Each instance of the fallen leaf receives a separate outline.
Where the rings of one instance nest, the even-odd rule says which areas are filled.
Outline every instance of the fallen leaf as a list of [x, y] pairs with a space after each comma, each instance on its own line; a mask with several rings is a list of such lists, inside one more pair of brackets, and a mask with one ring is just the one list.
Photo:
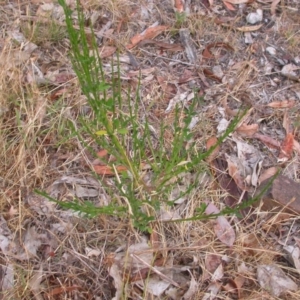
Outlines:
[[222, 263], [222, 259], [220, 255], [214, 254], [207, 254], [205, 258], [205, 267], [203, 275], [203, 281], [210, 279], [212, 275], [216, 270], [221, 263]]
[[56, 295], [65, 294], [67, 292], [76, 291], [74, 290], [79, 290], [80, 288], [79, 286], [75, 285], [71, 286], [63, 286], [55, 288], [54, 288], [48, 293], [48, 297], [51, 298]]
[[33, 275], [30, 279], [28, 283], [29, 287], [31, 291], [34, 296], [34, 299], [39, 300], [43, 300], [44, 298], [41, 293], [41, 287], [42, 289], [41, 283], [43, 279], [44, 274], [43, 270], [43, 266], [41, 263], [40, 268], [40, 269], [36, 271], [34, 271]]
[[283, 142], [282, 143], [280, 153], [278, 158], [280, 159], [278, 160], [285, 160], [283, 161], [289, 160], [292, 156], [293, 149], [294, 145], [294, 136], [292, 133], [288, 133], [285, 138]]
[[[216, 145], [217, 145], [218, 141], [218, 139], [214, 136], [210, 138], [209, 138], [206, 143], [206, 149], [208, 150]], [[218, 145], [211, 153], [207, 159], [210, 162], [216, 158], [220, 150], [220, 145]]]
[[145, 30], [145, 31], [140, 34], [135, 35], [132, 39], [131, 37], [131, 44], [127, 45], [127, 49], [130, 49], [134, 47], [140, 42], [147, 39], [147, 40], [152, 39], [159, 35], [160, 34], [168, 28], [168, 26], [165, 26], [160, 25], [156, 26], [151, 26]]
[[[232, 47], [227, 43], [219, 42], [215, 42], [217, 43], [211, 43], [206, 46], [203, 52], [203, 58], [212, 59], [212, 58], [216, 58], [216, 55], [212, 54], [211, 49], [216, 48], [222, 48], [228, 50], [234, 51], [233, 47]], [[218, 58], [220, 57], [219, 55]]]
[[245, 185], [244, 180], [240, 174], [239, 170], [238, 170], [237, 166], [233, 160], [233, 158], [229, 156], [227, 157], [228, 171], [229, 175], [232, 177], [238, 187], [244, 191], [247, 191], [248, 189], [249, 188]]
[[285, 274], [282, 270], [282, 269], [275, 265], [260, 265], [257, 269], [257, 278], [260, 285], [263, 288], [269, 292], [274, 296], [278, 297], [285, 292], [290, 291], [296, 291], [298, 288], [297, 284]]
[[223, 2], [228, 2], [232, 4], [240, 4], [249, 3], [253, 1], [251, 0], [223, 0]]
[[183, 50], [183, 46], [182, 48], [181, 44], [173, 44], [159, 41], [153, 40], [145, 40], [141, 42], [140, 41], [139, 46], [140, 46], [148, 44], [153, 44], [161, 48], [171, 51], [181, 51]]
[[279, 4], [281, 0], [273, 0], [271, 4], [271, 10], [270, 8], [271, 14], [271, 15], [275, 15], [276, 11], [276, 8], [278, 4]]
[[280, 149], [281, 146], [279, 142], [273, 139], [272, 137], [264, 135], [257, 133], [256, 132], [253, 136], [253, 138], [256, 138], [260, 140], [265, 143], [268, 147], [271, 147], [276, 149]]
[[258, 182], [259, 182], [259, 184], [264, 181], [272, 177], [278, 172], [278, 168], [276, 167], [271, 167], [265, 170], [260, 174]]
[[230, 3], [230, 2], [224, 1], [223, 2], [227, 9], [231, 11], [235, 11], [236, 10], [234, 6]]
[[180, 13], [182, 13], [184, 10], [184, 0], [176, 0], [174, 1], [174, 5], [175, 11], [176, 11]]
[[216, 81], [220, 83], [222, 82], [222, 79], [216, 76], [213, 72], [206, 68], [204, 68], [203, 71], [204, 75], [208, 78]]
[[104, 175], [111, 176], [116, 175], [116, 171], [118, 173], [121, 173], [128, 170], [127, 167], [123, 166], [115, 166], [114, 168], [110, 166], [106, 165], [94, 165], [93, 168], [95, 172], [99, 175]]
[[218, 216], [216, 220], [216, 223], [214, 227], [214, 230], [216, 234], [220, 241], [229, 247], [232, 247], [235, 241], [236, 236], [234, 230], [230, 224], [224, 216]]
[[115, 53], [116, 51], [116, 47], [108, 46], [104, 46], [100, 48], [98, 48], [99, 55], [101, 59], [109, 57]]
[[299, 142], [294, 139], [293, 144], [293, 148], [300, 156], [300, 146]]
[[242, 32], [250, 32], [255, 31], [259, 29], [264, 25], [262, 24], [258, 24], [260, 25], [250, 26], [245, 26], [239, 27], [236, 29]]
[[184, 294], [182, 298], [183, 300], [187, 300], [194, 299], [194, 296], [197, 291], [198, 291], [199, 285], [197, 281], [195, 279], [191, 272], [188, 270], [190, 274], [191, 278], [189, 285], [189, 287], [185, 294]]
[[286, 100], [282, 101], [274, 101], [266, 105], [269, 107], [274, 108], [291, 108], [295, 106], [296, 102], [293, 100]]
[[257, 131], [258, 133], [259, 125], [257, 124], [250, 124], [243, 123], [243, 124], [239, 126], [236, 130], [236, 132], [240, 135], [244, 137], [253, 137], [253, 136]]

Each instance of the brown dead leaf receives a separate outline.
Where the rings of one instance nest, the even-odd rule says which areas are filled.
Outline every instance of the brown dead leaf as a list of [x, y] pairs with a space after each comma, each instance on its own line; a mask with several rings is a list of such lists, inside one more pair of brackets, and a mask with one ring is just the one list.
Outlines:
[[294, 139], [293, 145], [293, 149], [300, 155], [300, 146], [299, 142]]
[[267, 169], [262, 172], [259, 177], [259, 184], [264, 181], [272, 177], [278, 172], [278, 168], [276, 167], [271, 167]]
[[231, 11], [235, 11], [236, 10], [234, 6], [230, 3], [230, 2], [224, 1], [223, 2], [227, 9]]
[[271, 15], [275, 15], [276, 11], [276, 8], [278, 4], [279, 4], [281, 0], [273, 0], [272, 2], [270, 12], [271, 10]]
[[214, 227], [214, 230], [219, 240], [223, 243], [229, 247], [232, 247], [235, 241], [236, 236], [234, 230], [230, 224], [224, 216], [221, 216], [217, 217], [216, 223]]
[[217, 268], [222, 262], [222, 259], [220, 255], [214, 254], [207, 254], [205, 260], [205, 270], [209, 272], [211, 274], [213, 274]]
[[49, 298], [50, 298], [56, 295], [65, 294], [68, 292], [75, 291], [75, 290], [79, 290], [80, 288], [79, 286], [75, 285], [71, 286], [63, 286], [52, 289], [49, 293], [47, 293]]
[[236, 29], [242, 32], [249, 32], [256, 31], [262, 27], [264, 25], [262, 24], [258, 24], [260, 25], [250, 26], [245, 26], [239, 27]]
[[97, 152], [97, 156], [101, 158], [106, 157], [108, 155], [108, 151], [104, 149], [101, 150]]
[[239, 126], [236, 130], [237, 133], [244, 137], [253, 137], [253, 135], [257, 132], [259, 127], [258, 124], [250, 124], [243, 123], [243, 124]]
[[286, 136], [286, 137], [282, 143], [281, 148], [281, 150], [279, 155], [279, 159], [284, 161], [289, 160], [292, 156], [293, 149], [294, 143], [294, 136], [292, 133], [288, 133]]
[[143, 40], [143, 41], [139, 43], [139, 47], [140, 46], [148, 44], [153, 44], [161, 48], [165, 49], [169, 51], [181, 51], [183, 50], [183, 46], [182, 48], [181, 44], [174, 44], [158, 41], [154, 40], [150, 40], [146, 39], [148, 40]]
[[[206, 149], [208, 150], [214, 146], [218, 143], [218, 139], [214, 136], [210, 138], [209, 138], [206, 143]], [[220, 146], [218, 145], [211, 153], [208, 158], [207, 160], [210, 162], [216, 158], [220, 150]]]
[[238, 187], [244, 191], [245, 189], [247, 192], [248, 188], [245, 184], [244, 181], [244, 180], [241, 176], [237, 167], [232, 160], [231, 160], [229, 156], [227, 159], [228, 167], [228, 172], [229, 174], [233, 179]]
[[256, 138], [260, 140], [264, 143], [269, 147], [273, 148], [278, 149], [281, 147], [279, 142], [273, 139], [272, 137], [264, 135], [257, 133], [256, 132], [253, 136], [253, 138]]
[[203, 71], [204, 75], [208, 78], [216, 81], [219, 83], [223, 82], [222, 81], [222, 79], [216, 76], [213, 72], [206, 68], [204, 68]]
[[94, 165], [93, 168], [95, 172], [99, 175], [112, 176], [116, 174], [116, 172], [119, 173], [121, 173], [128, 170], [127, 167], [123, 166], [115, 166], [115, 168], [112, 167], [107, 165]]
[[232, 4], [243, 4], [252, 2], [254, 0], [223, 0], [223, 2], [228, 2]]
[[278, 297], [285, 292], [290, 291], [296, 291], [298, 288], [297, 284], [291, 279], [287, 276], [283, 270], [276, 265], [260, 265], [257, 269], [257, 279], [261, 287], [267, 290], [274, 296]]
[[269, 107], [274, 108], [291, 108], [295, 106], [296, 102], [293, 100], [286, 100], [282, 101], [274, 101], [266, 105]]
[[178, 13], [182, 13], [184, 10], [184, 0], [175, 0], [174, 3], [174, 7], [175, 11], [180, 12]]
[[162, 100], [165, 101], [169, 102], [169, 100], [175, 96], [177, 92], [177, 89], [175, 84], [168, 82], [167, 78], [161, 76], [157, 76], [156, 78], [160, 85], [163, 93]]
[[104, 46], [98, 49], [100, 57], [101, 58], [103, 59], [104, 58], [110, 57], [112, 55], [116, 52], [116, 47], [108, 46]]
[[152, 39], [159, 35], [160, 34], [168, 28], [168, 26], [165, 26], [160, 25], [156, 26], [153, 26], [148, 28], [143, 32], [140, 34], [135, 35], [132, 39], [131, 37], [131, 44], [127, 45], [127, 49], [130, 49], [134, 47], [139, 43], [144, 40], [147, 40]]
[[231, 46], [227, 43], [219, 42], [215, 43], [211, 43], [207, 45], [203, 52], [203, 58], [211, 59], [216, 57], [213, 53], [212, 55], [211, 49], [216, 48], [222, 48], [227, 50], [234, 51], [233, 47]]

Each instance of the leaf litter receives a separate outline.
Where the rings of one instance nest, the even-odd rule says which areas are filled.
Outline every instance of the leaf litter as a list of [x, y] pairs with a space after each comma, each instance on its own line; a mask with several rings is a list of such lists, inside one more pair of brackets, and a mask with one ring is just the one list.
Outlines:
[[[109, 60], [118, 58], [115, 53], [124, 44], [130, 52], [119, 52], [121, 79], [132, 86], [140, 80], [143, 87], [141, 96], [154, 119], [167, 113], [171, 118], [176, 104], [181, 103], [186, 107], [197, 91], [204, 98], [190, 127], [196, 134], [199, 150], [212, 147], [238, 111], [250, 106], [251, 111], [232, 135], [215, 149], [208, 161], [211, 174], [192, 196], [178, 197], [192, 181], [192, 174], [185, 174], [183, 183], [170, 193], [170, 202], [177, 198], [176, 208], [160, 211], [158, 247], [151, 246], [151, 241], [114, 217], [102, 216], [94, 220], [84, 218], [74, 211], [62, 209], [45, 197], [35, 194], [33, 189], [45, 189], [50, 196], [61, 201], [90, 201], [102, 208], [113, 201], [90, 170], [95, 171], [111, 184], [113, 177], [127, 170], [118, 165], [112, 170], [108, 164], [92, 164], [89, 158], [83, 163], [81, 148], [75, 143], [57, 147], [56, 132], [51, 133], [64, 119], [64, 113], [51, 114], [56, 107], [67, 107], [73, 116], [79, 116], [79, 107], [87, 104], [78, 91], [75, 74], [68, 59], [68, 39], [64, 36], [51, 40], [35, 39], [36, 29], [53, 23], [64, 28], [62, 8], [54, 1], [38, 1], [17, 5], [13, 2], [4, 5], [0, 13], [5, 25], [4, 39], [0, 41], [1, 87], [1, 99], [18, 99], [11, 102], [1, 102], [2, 127], [10, 132], [5, 139], [13, 155], [12, 159], [1, 152], [4, 172], [1, 181], [3, 215], [0, 220], [0, 247], [3, 255], [1, 290], [4, 299], [60, 299], [64, 297], [83, 299], [119, 299], [123, 298], [140, 299], [142, 294], [157, 299], [168, 296], [172, 299], [213, 299], [218, 297], [255, 299], [263, 296], [299, 299], [299, 280], [294, 274], [299, 272], [299, 222], [297, 214], [284, 214], [283, 209], [274, 212], [275, 203], [267, 210], [263, 210], [263, 202], [268, 200], [264, 195], [253, 208], [235, 217], [218, 216], [215, 220], [174, 224], [161, 221], [192, 216], [196, 208], [205, 202], [217, 214], [226, 204], [230, 196], [236, 199], [231, 204], [251, 198], [262, 183], [269, 179], [279, 170], [289, 175], [289, 180], [282, 176], [271, 187], [271, 195], [279, 202], [284, 200], [283, 208], [296, 208], [290, 203], [296, 203], [299, 178], [297, 167], [299, 163], [298, 103], [299, 99], [299, 40], [297, 35], [299, 20], [299, 9], [292, 0], [287, 7], [276, 0], [267, 2], [242, 0], [204, 1], [201, 5], [195, 1], [152, 1], [143, 5], [124, 3], [119, 8], [110, 6], [110, 0], [100, 6], [84, 3], [86, 23], [93, 27], [99, 42], [99, 55], [103, 60], [105, 73], [111, 79], [114, 71]], [[39, 144], [35, 149], [22, 142], [22, 135], [12, 138], [19, 123], [27, 130], [26, 137], [38, 137]], [[75, 1], [67, 1], [71, 8], [75, 9]], [[157, 131], [157, 122], [153, 122], [153, 131]], [[18, 118], [11, 113], [20, 110]], [[90, 27], [86, 26], [85, 33], [90, 34]], [[33, 98], [27, 99], [26, 89]], [[50, 132], [43, 136], [41, 129]]]

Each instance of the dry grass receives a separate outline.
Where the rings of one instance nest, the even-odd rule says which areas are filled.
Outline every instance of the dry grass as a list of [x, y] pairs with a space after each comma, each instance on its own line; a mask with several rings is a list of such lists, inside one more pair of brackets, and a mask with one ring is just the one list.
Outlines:
[[[117, 290], [109, 271], [119, 253], [127, 253], [129, 246], [140, 243], [144, 237], [152, 248], [153, 256], [162, 257], [164, 267], [179, 270], [173, 273], [173, 280], [179, 284], [184, 295], [192, 275], [195, 279], [198, 287], [192, 299], [202, 299], [212, 283], [211, 279], [215, 269], [208, 270], [209, 262], [223, 265], [223, 275], [218, 281], [223, 287], [218, 294], [219, 299], [279, 299], [260, 288], [257, 281], [256, 268], [262, 264], [277, 264], [299, 285], [298, 274], [282, 253], [282, 241], [289, 243], [294, 237], [298, 238], [298, 217], [292, 216], [283, 218], [281, 213], [264, 212], [259, 206], [242, 218], [232, 217], [230, 223], [236, 234], [236, 241], [232, 247], [228, 247], [217, 238], [214, 230], [215, 220], [174, 223], [156, 222], [152, 234], [142, 234], [133, 228], [128, 220], [104, 216], [88, 219], [56, 208], [52, 211], [43, 198], [33, 194], [35, 188], [55, 192], [58, 199], [65, 201], [74, 197], [75, 184], [60, 184], [58, 190], [50, 189], [54, 182], [64, 175], [83, 179], [91, 176], [89, 155], [70, 129], [70, 122], [79, 127], [78, 118], [83, 115], [93, 115], [81, 93], [76, 77], [56, 85], [38, 84], [34, 77], [38, 76], [35, 66], [45, 74], [56, 76], [61, 69], [68, 74], [74, 75], [68, 56], [68, 41], [60, 22], [40, 23], [34, 20], [21, 20], [22, 32], [26, 39], [39, 47], [28, 55], [23, 44], [16, 41], [9, 32], [15, 30], [15, 22], [20, 20], [19, 12], [29, 12], [32, 17], [41, 3], [33, 4], [29, 1], [24, 4], [12, 2], [14, 15], [7, 5], [1, 8], [0, 18], [6, 16], [5, 34], [0, 39], [0, 160], [1, 178], [0, 209], [5, 220], [18, 253], [27, 253], [25, 235], [34, 227], [34, 232], [27, 238], [41, 240], [36, 253], [28, 259], [21, 259], [1, 253], [0, 258], [2, 270], [14, 268], [14, 280], [13, 289], [2, 295], [2, 299], [113, 299]], [[260, 39], [255, 45], [245, 46], [243, 34], [239, 31], [217, 25], [212, 17], [194, 14], [180, 25], [190, 30], [200, 57], [207, 44], [218, 42], [230, 43], [235, 51], [228, 59], [233, 60], [229, 68], [224, 70], [227, 82], [217, 83], [206, 79], [210, 86], [206, 87], [197, 75], [190, 85], [182, 85], [182, 91], [198, 87], [205, 96], [199, 110], [200, 120], [194, 130], [198, 152], [202, 151], [208, 138], [215, 135], [220, 118], [218, 108], [226, 103], [228, 112], [250, 103], [263, 104], [270, 101], [272, 97], [281, 99], [285, 97], [284, 83], [278, 87], [271, 82], [279, 73], [267, 77], [258, 62], [263, 52]], [[120, 1], [105, 0], [99, 6], [99, 1], [84, 1], [83, 6], [87, 15], [99, 10], [98, 31], [110, 19], [113, 39], [104, 38], [103, 44], [126, 45], [131, 37], [142, 31], [157, 20], [171, 26], [164, 39], [178, 42], [178, 29], [170, 1], [155, 1], [147, 16], [140, 22], [141, 14], [136, 1]], [[180, 65], [180, 60], [186, 61], [184, 53], [169, 54], [151, 46], [135, 48], [132, 52], [139, 62], [141, 69], [152, 66], [156, 68], [153, 78], [142, 80], [141, 97], [151, 125], [157, 128], [169, 101], [156, 77], [163, 76], [168, 83], [173, 84], [190, 67]], [[224, 192], [217, 185], [213, 177], [209, 175], [209, 183], [194, 191], [183, 204], [177, 206], [177, 212], [182, 217], [191, 218], [204, 201], [212, 202], [218, 207], [224, 207]], [[299, 31], [299, 12], [284, 11], [279, 24], [279, 29], [271, 43], [277, 43], [293, 56], [297, 55], [300, 44]], [[147, 290], [147, 280], [154, 274], [147, 274], [144, 290], [131, 278], [132, 274], [129, 263], [120, 262], [120, 270], [128, 299], [157, 299]], [[283, 118], [283, 114], [279, 111], [277, 115], [264, 116], [266, 130], [281, 139], [278, 119]], [[225, 284], [230, 284], [243, 273], [244, 283], [238, 293], [226, 291]], [[220, 155], [234, 150], [231, 140], [223, 145]], [[222, 65], [225, 61], [203, 60], [202, 64], [206, 66]], [[299, 290], [288, 294], [280, 299], [299, 299]], [[137, 86], [137, 79], [125, 79], [124, 92], [127, 85]], [[268, 163], [275, 164], [277, 159], [267, 151]], [[173, 134], [171, 130], [164, 135], [172, 142]], [[252, 121], [261, 117], [258, 111], [251, 116]], [[291, 116], [293, 122], [298, 122], [296, 110]], [[175, 213], [171, 208], [165, 208], [165, 213]], [[236, 26], [240, 26], [242, 20], [236, 19]], [[127, 66], [122, 66], [127, 77]], [[146, 6], [147, 2], [137, 1]], [[279, 88], [283, 91], [275, 94]], [[57, 96], [56, 91], [63, 91]], [[123, 47], [121, 53], [126, 54]]]

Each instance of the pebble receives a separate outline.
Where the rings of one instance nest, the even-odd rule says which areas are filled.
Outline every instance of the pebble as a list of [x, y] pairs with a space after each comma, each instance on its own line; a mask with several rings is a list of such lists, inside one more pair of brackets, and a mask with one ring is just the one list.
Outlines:
[[262, 21], [263, 19], [263, 11], [261, 9], [257, 9], [256, 12], [249, 13], [246, 18], [246, 21], [250, 24], [255, 24]]
[[266, 53], [267, 51], [270, 55], [275, 56], [276, 54], [276, 49], [272, 47], [267, 47], [266, 49]]

